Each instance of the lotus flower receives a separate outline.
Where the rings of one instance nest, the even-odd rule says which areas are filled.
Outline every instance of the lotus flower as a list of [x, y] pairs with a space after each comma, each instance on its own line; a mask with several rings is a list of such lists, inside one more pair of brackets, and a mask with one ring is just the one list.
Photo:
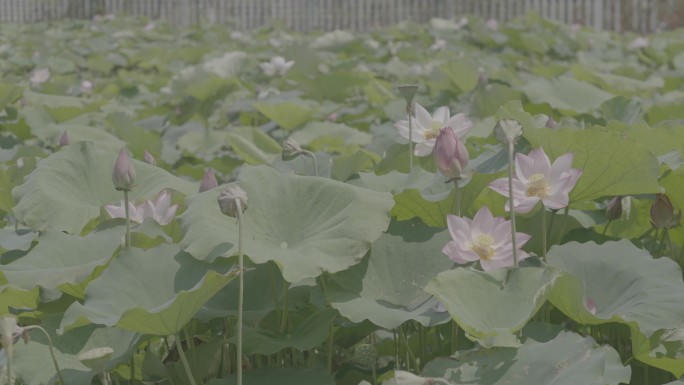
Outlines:
[[606, 207], [606, 211], [605, 214], [610, 221], [619, 219], [622, 215], [623, 210], [622, 205], [622, 196], [616, 196], [610, 200]]
[[675, 215], [673, 206], [669, 198], [664, 193], [658, 193], [656, 196], [656, 200], [652, 205], [650, 210], [651, 222], [652, 226], [657, 229], [670, 229], [679, 225], [681, 221], [681, 212]]
[[64, 131], [62, 136], [61, 137], [59, 142], [59, 146], [65, 146], [70, 144], [70, 140], [67, 131]]
[[[152, 218], [160, 225], [164, 225], [168, 224], [174, 219], [178, 206], [177, 204], [170, 206], [171, 195], [164, 189], [153, 201], [147, 200], [136, 207], [129, 201], [129, 210], [130, 220], [137, 223], [142, 223], [145, 218]], [[125, 218], [125, 207], [122, 200], [120, 205], [106, 205], [105, 209], [111, 218]]]
[[[521, 213], [529, 213], [540, 200], [549, 209], [560, 209], [569, 205], [569, 192], [573, 189], [582, 173], [581, 169], [571, 169], [573, 153], [568, 153], [561, 156], [552, 164], [542, 148], [530, 151], [529, 155], [517, 154], [515, 164], [516, 168], [513, 180], [513, 206], [515, 211]], [[507, 178], [501, 178], [490, 183], [489, 187], [495, 191], [509, 198], [505, 209], [510, 211], [510, 201]]]
[[32, 86], [36, 86], [46, 82], [50, 79], [50, 73], [49, 69], [45, 68], [43, 69], [39, 69], [35, 71], [32, 75], [30, 79], [30, 82]]
[[93, 88], [93, 84], [91, 81], [87, 80], [83, 80], [81, 83], [80, 88], [81, 92], [85, 94], [87, 94], [91, 93]]
[[218, 186], [218, 183], [212, 168], [208, 168], [205, 173], [202, 179], [200, 184], [199, 191], [200, 193], [206, 191], [210, 190]]
[[[484, 206], [477, 213], [473, 219], [449, 215], [447, 217], [448, 228], [453, 240], [448, 242], [442, 250], [449, 258], [458, 264], [463, 264], [474, 261], [480, 261], [481, 268], [486, 271], [494, 269], [513, 265], [513, 253], [510, 221], [497, 217], [493, 217], [488, 207]], [[522, 233], [516, 233], [517, 248], [522, 247], [532, 236]], [[517, 250], [518, 259], [522, 260], [530, 256], [522, 250]]]
[[264, 62], [259, 65], [267, 76], [272, 77], [277, 75], [284, 76], [294, 64], [294, 61], [288, 61], [286, 62], [284, 58], [280, 56], [277, 56], [272, 58], [270, 62]]
[[648, 38], [639, 36], [639, 37], [635, 38], [629, 45], [629, 49], [636, 50], [642, 48], [649, 47], [650, 43]]
[[152, 154], [146, 150], [144, 150], [143, 158], [144, 162], [154, 166], [156, 166], [156, 160]]
[[121, 190], [130, 191], [132, 188], [135, 181], [135, 171], [125, 148], [122, 147], [116, 160], [112, 175], [112, 180], [116, 190]]
[[[411, 117], [412, 127], [412, 137], [410, 140], [417, 144], [414, 152], [416, 156], [427, 156], [431, 154], [435, 145], [436, 140], [440, 133], [440, 130], [445, 127], [450, 127], [459, 139], [464, 140], [465, 136], [473, 125], [463, 112], [450, 117], [449, 107], [444, 106], [438, 108], [432, 116], [426, 109], [417, 103], [415, 103], [415, 117]], [[409, 120], [403, 120], [396, 123], [395, 127], [399, 130], [399, 134], [405, 139], [409, 141]]]
[[435, 162], [439, 170], [447, 179], [451, 180], [460, 178], [463, 170], [464, 170], [469, 160], [469, 154], [464, 144], [449, 127], [443, 127], [435, 143], [434, 152]]

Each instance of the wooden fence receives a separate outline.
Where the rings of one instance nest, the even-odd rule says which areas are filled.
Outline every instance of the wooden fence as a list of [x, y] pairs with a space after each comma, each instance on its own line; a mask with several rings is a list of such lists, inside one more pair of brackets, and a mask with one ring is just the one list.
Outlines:
[[610, 29], [618, 31], [631, 30], [643, 33], [684, 26], [684, 0], [0, 0], [0, 22], [27, 23], [69, 18], [76, 19], [87, 19], [99, 14], [124, 14], [141, 15], [151, 19], [162, 19], [172, 23], [184, 25], [206, 22], [232, 22], [237, 30], [257, 28], [277, 20], [289, 28], [302, 31], [317, 30], [351, 29], [361, 31], [409, 20], [423, 23], [433, 17], [449, 18], [472, 15], [504, 21], [524, 14], [530, 10], [535, 10], [545, 17], [561, 20], [568, 23], [579, 23], [592, 26], [598, 29]]

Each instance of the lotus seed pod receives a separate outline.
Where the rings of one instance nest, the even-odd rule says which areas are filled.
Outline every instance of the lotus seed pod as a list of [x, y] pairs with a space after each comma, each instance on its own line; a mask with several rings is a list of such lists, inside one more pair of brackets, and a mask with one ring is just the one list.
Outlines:
[[122, 147], [117, 158], [113, 171], [112, 178], [115, 189], [121, 191], [130, 191], [134, 185], [135, 179], [135, 171], [125, 148]]
[[301, 155], [305, 154], [305, 152], [295, 140], [290, 137], [283, 142], [282, 147], [282, 160], [287, 161], [295, 159]]
[[440, 129], [440, 133], [435, 143], [434, 150], [434, 155], [435, 161], [440, 172], [449, 180], [460, 178], [462, 172], [465, 168], [469, 160], [469, 154], [464, 144], [458, 138], [452, 129], [448, 127], [444, 127]]
[[78, 355], [78, 359], [82, 364], [98, 373], [104, 372], [106, 368], [106, 365], [109, 361], [114, 351], [111, 347], [97, 347], [89, 350]]
[[498, 140], [504, 143], [515, 142], [522, 134], [522, 126], [516, 121], [512, 119], [502, 119], [499, 123], [495, 129], [495, 134]]
[[70, 144], [69, 136], [68, 135], [67, 131], [64, 131], [63, 135], [61, 137], [59, 142], [59, 146], [65, 146]]
[[239, 199], [242, 212], [243, 212], [247, 209], [248, 205], [248, 198], [246, 192], [241, 188], [237, 186], [229, 186], [223, 191], [219, 194], [218, 199], [218, 203], [222, 213], [228, 216], [233, 217], [237, 217], [237, 206], [235, 201]]
[[218, 184], [212, 168], [208, 168], [205, 173], [202, 179], [200, 184], [199, 191], [201, 193], [212, 189], [218, 186]]
[[610, 201], [607, 205], [605, 214], [608, 219], [612, 221], [612, 220], [616, 220], [620, 218], [623, 212], [622, 205], [622, 196], [617, 196], [610, 200]]
[[403, 85], [398, 87], [399, 93], [405, 100], [407, 104], [411, 104], [414, 98], [418, 88], [418, 85]]
[[375, 366], [378, 354], [375, 346], [368, 344], [363, 344], [356, 346], [353, 356], [353, 360], [358, 363], [367, 367], [371, 368]]
[[143, 155], [143, 159], [145, 163], [156, 166], [157, 163], [156, 160], [153, 155], [146, 150], [145, 150]]

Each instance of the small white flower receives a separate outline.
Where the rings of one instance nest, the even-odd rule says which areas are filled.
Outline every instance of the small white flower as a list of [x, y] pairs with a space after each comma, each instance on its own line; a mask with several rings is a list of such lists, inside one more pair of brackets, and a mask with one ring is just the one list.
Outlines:
[[264, 62], [259, 65], [267, 76], [272, 77], [277, 75], [284, 76], [294, 64], [294, 61], [286, 61], [282, 56], [276, 56], [271, 59], [270, 62]]
[[32, 86], [36, 86], [42, 84], [46, 82], [50, 79], [50, 73], [49, 69], [45, 68], [43, 69], [39, 69], [33, 72], [32, 77], [31, 76], [30, 81]]

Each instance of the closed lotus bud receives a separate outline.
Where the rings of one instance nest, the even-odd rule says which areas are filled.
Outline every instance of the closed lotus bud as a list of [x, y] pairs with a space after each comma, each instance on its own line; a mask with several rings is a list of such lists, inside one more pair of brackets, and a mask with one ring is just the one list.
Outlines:
[[418, 85], [403, 85], [398, 87], [399, 93], [405, 100], [407, 104], [411, 104], [414, 98], [418, 88]]
[[607, 205], [605, 214], [608, 219], [612, 221], [620, 218], [622, 214], [622, 196], [617, 196], [610, 200], [610, 201]]
[[495, 135], [497, 139], [504, 143], [515, 142], [522, 134], [522, 126], [516, 121], [512, 119], [502, 119], [498, 124], [495, 129]]
[[469, 154], [464, 144], [456, 135], [451, 128], [447, 127], [440, 128], [440, 133], [435, 143], [434, 150], [434, 155], [435, 161], [439, 170], [447, 179], [451, 180], [460, 178], [462, 172], [465, 168], [469, 160]]
[[487, 76], [485, 71], [484, 68], [479, 68], [478, 84], [482, 87], [486, 86], [489, 82], [488, 76]]
[[212, 168], [208, 168], [205, 173], [202, 179], [200, 184], [199, 191], [201, 193], [212, 189], [218, 186], [218, 184]]
[[135, 171], [125, 148], [121, 148], [113, 170], [112, 179], [116, 190], [130, 191], [134, 185], [135, 179]]
[[241, 188], [237, 186], [229, 186], [223, 191], [219, 194], [218, 199], [218, 203], [222, 213], [228, 216], [233, 217], [237, 217], [237, 207], [236, 200], [239, 200], [242, 213], [247, 209], [248, 205], [248, 198], [246, 192]]
[[282, 147], [282, 159], [285, 161], [293, 160], [301, 155], [305, 155], [306, 153], [294, 139], [288, 138], [283, 142]]
[[548, 117], [548, 119], [545, 125], [546, 128], [552, 128], [552, 129], [556, 127], [556, 122], [552, 117]]
[[59, 142], [59, 146], [65, 146], [70, 144], [69, 136], [68, 135], [67, 131], [64, 131], [63, 135], [61, 137]]
[[681, 212], [675, 215], [673, 206], [668, 197], [665, 194], [659, 193], [656, 196], [656, 200], [651, 207], [650, 213], [652, 226], [658, 229], [669, 229], [679, 225], [681, 220]]
[[153, 155], [146, 150], [144, 150], [143, 158], [144, 162], [154, 166], [156, 166], [156, 160]]

